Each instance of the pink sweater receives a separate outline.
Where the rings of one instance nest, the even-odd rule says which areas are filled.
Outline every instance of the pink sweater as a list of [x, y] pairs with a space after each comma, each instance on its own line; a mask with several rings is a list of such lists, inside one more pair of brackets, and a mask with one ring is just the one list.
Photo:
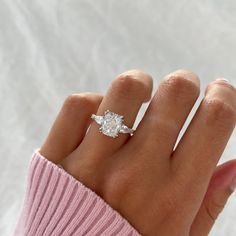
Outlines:
[[27, 189], [22, 210], [13, 236], [57, 236], [104, 235], [110, 236], [121, 235], [123, 236], [140, 235], [118, 212], [110, 207], [103, 199], [90, 189], [85, 186], [62, 169], [55, 164], [49, 161], [36, 151], [33, 155], [30, 165], [27, 183]]

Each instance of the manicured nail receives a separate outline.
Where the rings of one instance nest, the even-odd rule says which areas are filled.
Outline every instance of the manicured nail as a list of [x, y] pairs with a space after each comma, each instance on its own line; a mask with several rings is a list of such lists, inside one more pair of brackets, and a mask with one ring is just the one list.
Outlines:
[[232, 180], [230, 188], [232, 191], [235, 191], [236, 187], [236, 174]]
[[233, 88], [235, 87], [230, 83], [228, 79], [221, 77], [220, 77], [216, 79], [215, 80], [214, 82], [213, 80], [207, 87], [204, 94], [206, 95], [208, 91], [210, 86], [208, 86], [213, 84], [211, 83], [214, 83], [216, 81], [219, 81], [227, 83], [227, 84]]
[[217, 78], [216, 81], [223, 81], [229, 83], [229, 80], [225, 78], [221, 77], [223, 78]]

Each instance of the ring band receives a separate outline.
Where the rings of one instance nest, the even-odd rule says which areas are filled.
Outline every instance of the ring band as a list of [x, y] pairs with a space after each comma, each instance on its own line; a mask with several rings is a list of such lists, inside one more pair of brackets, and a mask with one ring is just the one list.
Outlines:
[[128, 128], [124, 123], [123, 125], [124, 118], [123, 116], [115, 113], [108, 110], [106, 110], [104, 114], [104, 116], [100, 116], [93, 114], [92, 113], [91, 118], [98, 124], [102, 126], [99, 129], [99, 131], [103, 133], [105, 135], [114, 138], [118, 137], [118, 134], [121, 133], [126, 134], [126, 133], [131, 135], [132, 136], [135, 130], [131, 128]]

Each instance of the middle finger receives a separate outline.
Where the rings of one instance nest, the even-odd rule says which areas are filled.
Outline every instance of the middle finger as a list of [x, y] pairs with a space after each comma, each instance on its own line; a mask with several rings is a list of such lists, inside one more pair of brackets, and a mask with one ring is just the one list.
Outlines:
[[134, 146], [138, 143], [145, 146], [151, 153], [156, 154], [156, 152], [160, 156], [170, 157], [180, 131], [196, 100], [199, 94], [199, 79], [194, 73], [182, 70], [179, 70], [170, 74], [162, 81], [147, 110], [142, 120], [139, 125], [135, 134], [129, 144]]

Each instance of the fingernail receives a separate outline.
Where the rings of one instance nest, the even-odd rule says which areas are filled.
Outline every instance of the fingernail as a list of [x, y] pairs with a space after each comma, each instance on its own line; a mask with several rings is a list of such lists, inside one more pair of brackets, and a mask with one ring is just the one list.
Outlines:
[[235, 88], [234, 85], [231, 84], [228, 79], [221, 77], [220, 77], [216, 79], [209, 84], [208, 85], [206, 89], [204, 94], [206, 95], [209, 90], [209, 87], [211, 87], [212, 83], [213, 85], [216, 80], [217, 81], [227, 83], [227, 85], [233, 88]]
[[221, 77], [223, 78], [217, 78], [216, 81], [221, 81], [226, 83], [230, 86], [235, 89], [235, 85], [234, 85], [231, 80], [231, 83], [228, 79]]
[[236, 174], [232, 180], [230, 188], [232, 191], [235, 191], [236, 187]]
[[217, 78], [216, 81], [223, 81], [229, 83], [229, 80], [225, 78], [221, 77], [223, 78]]

